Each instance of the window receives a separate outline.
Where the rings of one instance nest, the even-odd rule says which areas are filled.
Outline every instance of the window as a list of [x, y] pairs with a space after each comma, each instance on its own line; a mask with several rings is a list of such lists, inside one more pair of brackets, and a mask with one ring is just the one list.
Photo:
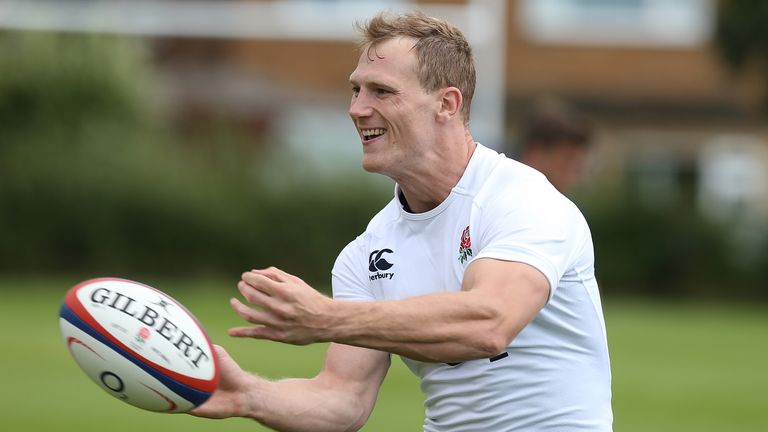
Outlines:
[[674, 47], [696, 46], [706, 43], [710, 38], [713, 30], [715, 9], [713, 0], [520, 0], [519, 21], [523, 34], [534, 43], [547, 44], [639, 46]]

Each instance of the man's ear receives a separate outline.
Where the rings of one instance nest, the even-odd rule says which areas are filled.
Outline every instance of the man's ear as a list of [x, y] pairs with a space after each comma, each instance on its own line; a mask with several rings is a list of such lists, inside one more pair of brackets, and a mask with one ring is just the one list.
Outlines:
[[460, 90], [455, 87], [448, 87], [441, 90], [440, 108], [437, 115], [438, 121], [445, 122], [449, 121], [459, 114], [463, 102], [463, 98]]

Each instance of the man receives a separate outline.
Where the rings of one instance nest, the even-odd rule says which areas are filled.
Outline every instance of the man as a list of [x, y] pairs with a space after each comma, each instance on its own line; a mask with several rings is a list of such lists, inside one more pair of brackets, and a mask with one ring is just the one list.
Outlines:
[[592, 127], [586, 119], [576, 113], [560, 100], [549, 98], [538, 100], [524, 117], [521, 127], [520, 139], [519, 160], [543, 173], [547, 178], [561, 193], [566, 194], [578, 186], [583, 179], [592, 140]]
[[591, 239], [586, 223], [576, 207], [561, 195], [539, 173], [474, 142], [468, 130], [470, 101], [474, 90], [475, 73], [470, 47], [459, 30], [442, 21], [416, 13], [397, 16], [378, 15], [362, 28], [361, 57], [351, 77], [352, 99], [349, 112], [362, 140], [364, 169], [389, 176], [396, 181], [395, 197], [339, 255], [332, 271], [334, 300], [320, 294], [297, 277], [274, 268], [246, 272], [237, 286], [248, 304], [232, 299], [234, 311], [254, 325], [230, 329], [230, 335], [298, 344], [331, 341], [323, 369], [315, 378], [272, 382], [245, 372], [218, 346], [222, 383], [211, 399], [192, 414], [216, 418], [236, 416], [250, 417], [272, 428], [287, 431], [344, 431], [360, 429], [370, 415], [390, 363], [390, 353], [399, 354], [421, 381], [426, 398], [424, 431], [610, 431], [611, 422], [609, 361], [599, 295], [594, 277]]

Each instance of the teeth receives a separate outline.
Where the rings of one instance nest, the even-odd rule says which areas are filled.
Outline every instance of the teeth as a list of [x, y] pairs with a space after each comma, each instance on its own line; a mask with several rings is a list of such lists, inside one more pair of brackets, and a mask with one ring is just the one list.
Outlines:
[[374, 129], [365, 129], [361, 130], [361, 132], [364, 137], [368, 137], [381, 135], [385, 133], [386, 129], [381, 128], [378, 128]]

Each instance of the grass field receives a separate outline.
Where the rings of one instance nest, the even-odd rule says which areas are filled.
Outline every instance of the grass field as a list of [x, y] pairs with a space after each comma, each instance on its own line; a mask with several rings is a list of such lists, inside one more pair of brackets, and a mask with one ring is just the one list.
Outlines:
[[[631, 302], [605, 302], [612, 360], [615, 426], [616, 432], [711, 431], [765, 432], [768, 428], [768, 305], [732, 305]], [[57, 317], [60, 300], [73, 281], [20, 281], [0, 280], [0, 334], [3, 350], [0, 359], [3, 387], [0, 397], [3, 430], [34, 431], [65, 430], [121, 432], [141, 430], [194, 431], [266, 431], [256, 423], [244, 419], [208, 420], [182, 415], [166, 415], [141, 411], [110, 397], [88, 379], [70, 357], [59, 334]], [[197, 315], [215, 342], [224, 345], [244, 368], [272, 378], [314, 375], [318, 371], [326, 345], [296, 347], [251, 340], [236, 340], [226, 336], [226, 328], [239, 324], [239, 319], [229, 310], [227, 298], [234, 293], [234, 284], [201, 283], [182, 289], [179, 283], [160, 284], [148, 281], [169, 292]], [[422, 419], [422, 398], [417, 381], [398, 359], [394, 359], [376, 408], [364, 431], [419, 431]]]

